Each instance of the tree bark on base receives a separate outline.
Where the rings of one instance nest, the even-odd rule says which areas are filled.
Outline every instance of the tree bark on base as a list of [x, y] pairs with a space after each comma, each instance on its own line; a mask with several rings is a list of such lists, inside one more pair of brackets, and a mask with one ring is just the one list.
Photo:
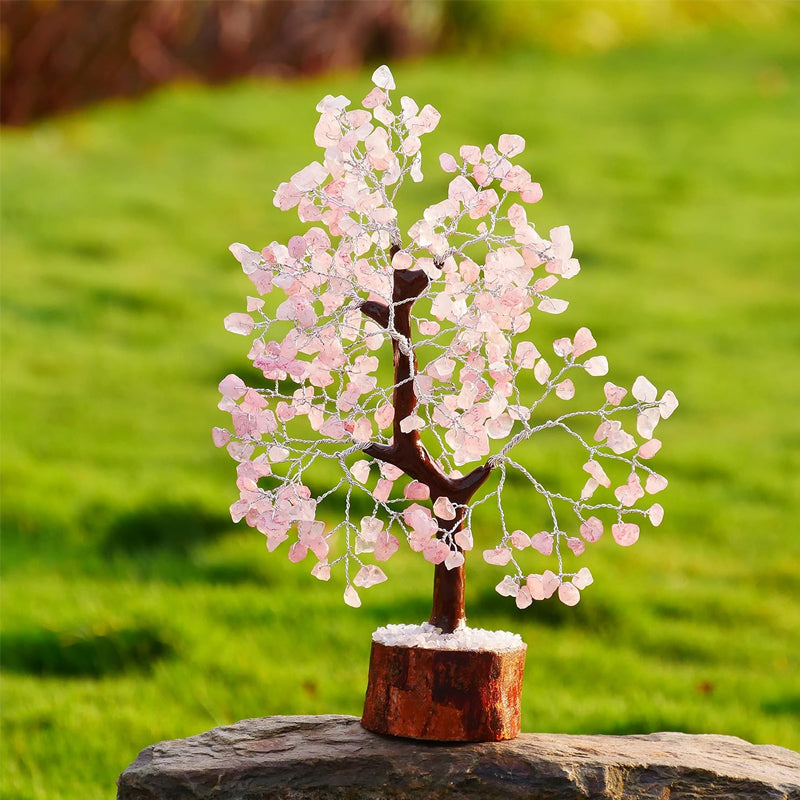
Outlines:
[[382, 644], [372, 641], [368, 686], [361, 724], [369, 730], [378, 733], [424, 740], [473, 742], [506, 740], [516, 737], [520, 730], [521, 695], [526, 646], [514, 650], [494, 651], [436, 649]]

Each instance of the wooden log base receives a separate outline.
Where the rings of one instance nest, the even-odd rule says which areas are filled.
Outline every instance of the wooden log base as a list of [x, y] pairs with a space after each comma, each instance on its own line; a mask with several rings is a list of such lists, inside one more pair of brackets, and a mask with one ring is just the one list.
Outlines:
[[481, 742], [514, 739], [520, 732], [521, 693], [526, 647], [501, 650], [454, 650], [383, 644], [373, 640], [364, 712], [361, 723], [365, 728], [376, 733], [417, 739], [441, 741]]

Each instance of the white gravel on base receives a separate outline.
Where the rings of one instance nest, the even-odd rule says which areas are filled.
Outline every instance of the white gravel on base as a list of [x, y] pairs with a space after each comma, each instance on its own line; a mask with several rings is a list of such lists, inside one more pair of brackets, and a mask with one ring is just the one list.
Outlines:
[[508, 651], [524, 648], [524, 643], [519, 634], [506, 631], [491, 631], [464, 626], [449, 634], [444, 634], [430, 623], [426, 622], [418, 625], [410, 624], [391, 624], [377, 629], [372, 636], [373, 641], [388, 646], [398, 646], [467, 651]]

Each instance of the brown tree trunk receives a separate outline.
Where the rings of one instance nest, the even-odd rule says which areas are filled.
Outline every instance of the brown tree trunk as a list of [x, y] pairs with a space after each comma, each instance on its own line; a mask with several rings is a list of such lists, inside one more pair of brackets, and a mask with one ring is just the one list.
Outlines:
[[[455, 479], [444, 475], [423, 446], [418, 429], [405, 432], [400, 429], [400, 422], [414, 411], [417, 404], [412, 377], [417, 371], [417, 363], [412, 344], [411, 329], [411, 308], [415, 300], [427, 289], [430, 280], [422, 270], [396, 270], [394, 274], [392, 309], [379, 301], [367, 300], [360, 305], [362, 313], [385, 328], [389, 328], [391, 318], [393, 330], [403, 339], [403, 344], [396, 338], [392, 338], [394, 371], [393, 405], [394, 409], [393, 435], [391, 445], [371, 444], [364, 449], [364, 453], [396, 466], [408, 476], [428, 486], [432, 503], [443, 496], [459, 507], [457, 520], [449, 522], [439, 519], [439, 537], [460, 530], [463, 522], [465, 506], [489, 475], [490, 467], [485, 465], [476, 468], [465, 476]], [[465, 621], [464, 591], [465, 573], [463, 565], [449, 570], [442, 563], [435, 567], [433, 605], [430, 623], [450, 634]], [[391, 251], [392, 256], [400, 249], [394, 246]]]
[[465, 568], [464, 564], [449, 570], [443, 562], [435, 566], [432, 610], [429, 622], [436, 627], [441, 629], [443, 633], [452, 633], [466, 622], [465, 612]]
[[[443, 563], [435, 565], [432, 610], [429, 622], [444, 633], [452, 633], [466, 623], [465, 608], [465, 564], [449, 569]], [[449, 523], [437, 517], [439, 528], [438, 537], [443, 538], [449, 531], [453, 536], [458, 531], [462, 530], [465, 514], [465, 509], [459, 507], [457, 519]], [[454, 502], [453, 498], [449, 499]]]

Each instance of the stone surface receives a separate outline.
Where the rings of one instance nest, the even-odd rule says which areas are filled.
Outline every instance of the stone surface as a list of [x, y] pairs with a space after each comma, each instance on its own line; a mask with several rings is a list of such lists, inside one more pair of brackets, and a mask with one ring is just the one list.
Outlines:
[[474, 744], [440, 744], [384, 737], [365, 730], [356, 717], [330, 715], [279, 717], [247, 720], [182, 740], [164, 742], [146, 748], [119, 778], [118, 800], [189, 800], [211, 798], [218, 800], [295, 800], [424, 798], [565, 800], [592, 799], [690, 800], [700, 798], [751, 800], [800, 800], [800, 754], [775, 746], [750, 744], [736, 737], [663, 733], [638, 736], [523, 734], [511, 741]]
[[372, 641], [368, 683], [362, 723], [366, 728], [377, 733], [440, 741], [474, 742], [512, 739], [520, 733], [521, 695], [526, 649], [524, 644], [514, 650], [458, 650], [388, 645]]

